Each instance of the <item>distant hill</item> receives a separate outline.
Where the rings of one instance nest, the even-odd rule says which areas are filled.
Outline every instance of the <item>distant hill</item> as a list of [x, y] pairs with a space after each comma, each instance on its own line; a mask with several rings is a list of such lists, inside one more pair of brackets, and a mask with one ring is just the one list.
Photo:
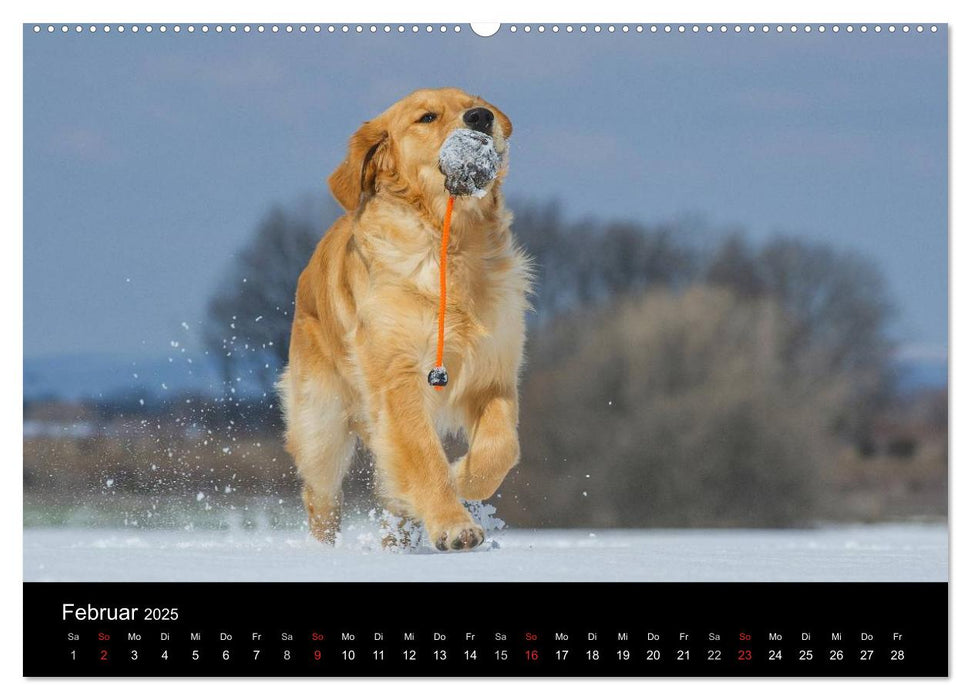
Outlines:
[[222, 380], [216, 364], [208, 357], [190, 359], [180, 356], [170, 358], [129, 358], [113, 356], [76, 354], [24, 360], [24, 400], [53, 399], [66, 400], [103, 399], [121, 397], [143, 399], [148, 402], [179, 394], [191, 393], [215, 396], [222, 394]]

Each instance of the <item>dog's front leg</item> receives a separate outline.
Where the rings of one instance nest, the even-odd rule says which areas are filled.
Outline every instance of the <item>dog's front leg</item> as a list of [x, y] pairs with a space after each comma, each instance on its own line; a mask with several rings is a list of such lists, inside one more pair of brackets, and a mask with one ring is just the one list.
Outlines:
[[[474, 522], [466, 509], [462, 506], [449, 475], [449, 464], [429, 414], [429, 392], [434, 390], [425, 383], [416, 366], [414, 371], [391, 373], [386, 386], [376, 391], [376, 406], [372, 402], [377, 427], [372, 444], [376, 467], [381, 473], [381, 482], [395, 510], [418, 518], [423, 522], [434, 545], [440, 550], [473, 549], [485, 539], [482, 528]], [[415, 380], [401, 378], [413, 375]]]
[[498, 488], [506, 475], [518, 463], [520, 452], [517, 432], [518, 416], [518, 402], [514, 390], [509, 393], [491, 393], [477, 398], [467, 409], [470, 414], [469, 447], [468, 453], [453, 465], [453, 476], [459, 496], [466, 500], [484, 500], [492, 496]]

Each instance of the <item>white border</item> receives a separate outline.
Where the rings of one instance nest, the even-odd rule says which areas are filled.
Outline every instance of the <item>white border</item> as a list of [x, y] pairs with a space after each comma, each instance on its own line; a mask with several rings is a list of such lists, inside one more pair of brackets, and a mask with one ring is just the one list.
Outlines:
[[[97, 0], [81, 3], [64, 1], [6, 5], [3, 25], [4, 77], [3, 94], [10, 97], [3, 110], [6, 217], [2, 283], [8, 341], [2, 345], [3, 364], [12, 380], [3, 405], [2, 440], [5, 471], [4, 548], [6, 559], [0, 599], [9, 602], [4, 617], [10, 623], [0, 643], [5, 685], [19, 696], [63, 698], [78, 693], [109, 697], [165, 698], [191, 690], [192, 694], [232, 693], [234, 698], [259, 698], [276, 691], [337, 696], [379, 693], [391, 700], [416, 696], [430, 699], [483, 691], [528, 699], [544, 694], [587, 697], [604, 691], [615, 697], [678, 693], [754, 698], [810, 698], [837, 693], [907, 698], [928, 692], [944, 696], [967, 694], [971, 651], [966, 560], [956, 554], [969, 530], [961, 508], [966, 490], [961, 468], [951, 471], [952, 584], [951, 681], [746, 681], [622, 680], [498, 681], [472, 691], [469, 681], [352, 681], [260, 680], [148, 682], [142, 681], [26, 681], [22, 679], [22, 650], [17, 621], [22, 612], [22, 513], [21, 444], [22, 289], [22, 23], [48, 21], [133, 23], [138, 22], [211, 22], [216, 19], [292, 22], [458, 22], [503, 20], [507, 22], [631, 22], [640, 18], [654, 22], [777, 22], [792, 23], [925, 22], [950, 23], [951, 61], [951, 124], [968, 123], [967, 87], [960, 84], [968, 76], [968, 50], [960, 40], [967, 27], [959, 3], [930, 0], [865, 4], [834, 0], [816, 0], [810, 4], [736, 0], [732, 3], [698, 2], [687, 8], [679, 2], [660, 7], [620, 0], [597, 0], [582, 8], [579, 4], [529, 4], [520, 0], [493, 0], [488, 3], [372, 0], [368, 3], [326, 4], [281, 0], [271, 3], [242, 2], [231, 5], [171, 0], [151, 8], [143, 3]], [[967, 467], [967, 375], [956, 359], [967, 355], [969, 322], [954, 315], [951, 333], [952, 463]], [[952, 193], [967, 191], [967, 142], [960, 129], [952, 130]], [[961, 235], [952, 236], [951, 269], [961, 272], [967, 269], [969, 245]], [[951, 310], [969, 299], [969, 277], [952, 276]], [[951, 230], [967, 234], [961, 200], [953, 196]], [[10, 600], [18, 603], [16, 611], [10, 610]]]

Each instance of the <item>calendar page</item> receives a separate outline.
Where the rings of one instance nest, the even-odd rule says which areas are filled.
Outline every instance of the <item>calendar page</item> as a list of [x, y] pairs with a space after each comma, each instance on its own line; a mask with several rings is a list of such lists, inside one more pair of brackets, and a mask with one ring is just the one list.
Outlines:
[[24, 24], [23, 29], [23, 543], [25, 676], [947, 676], [948, 667], [948, 26], [916, 24], [345, 24], [311, 23]]

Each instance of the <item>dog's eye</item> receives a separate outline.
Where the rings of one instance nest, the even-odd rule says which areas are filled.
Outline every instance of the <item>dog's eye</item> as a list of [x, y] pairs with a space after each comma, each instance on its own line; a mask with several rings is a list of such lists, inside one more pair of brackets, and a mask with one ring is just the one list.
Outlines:
[[418, 123], [430, 123], [436, 120], [438, 116], [437, 114], [431, 112], [427, 112], [418, 120]]

